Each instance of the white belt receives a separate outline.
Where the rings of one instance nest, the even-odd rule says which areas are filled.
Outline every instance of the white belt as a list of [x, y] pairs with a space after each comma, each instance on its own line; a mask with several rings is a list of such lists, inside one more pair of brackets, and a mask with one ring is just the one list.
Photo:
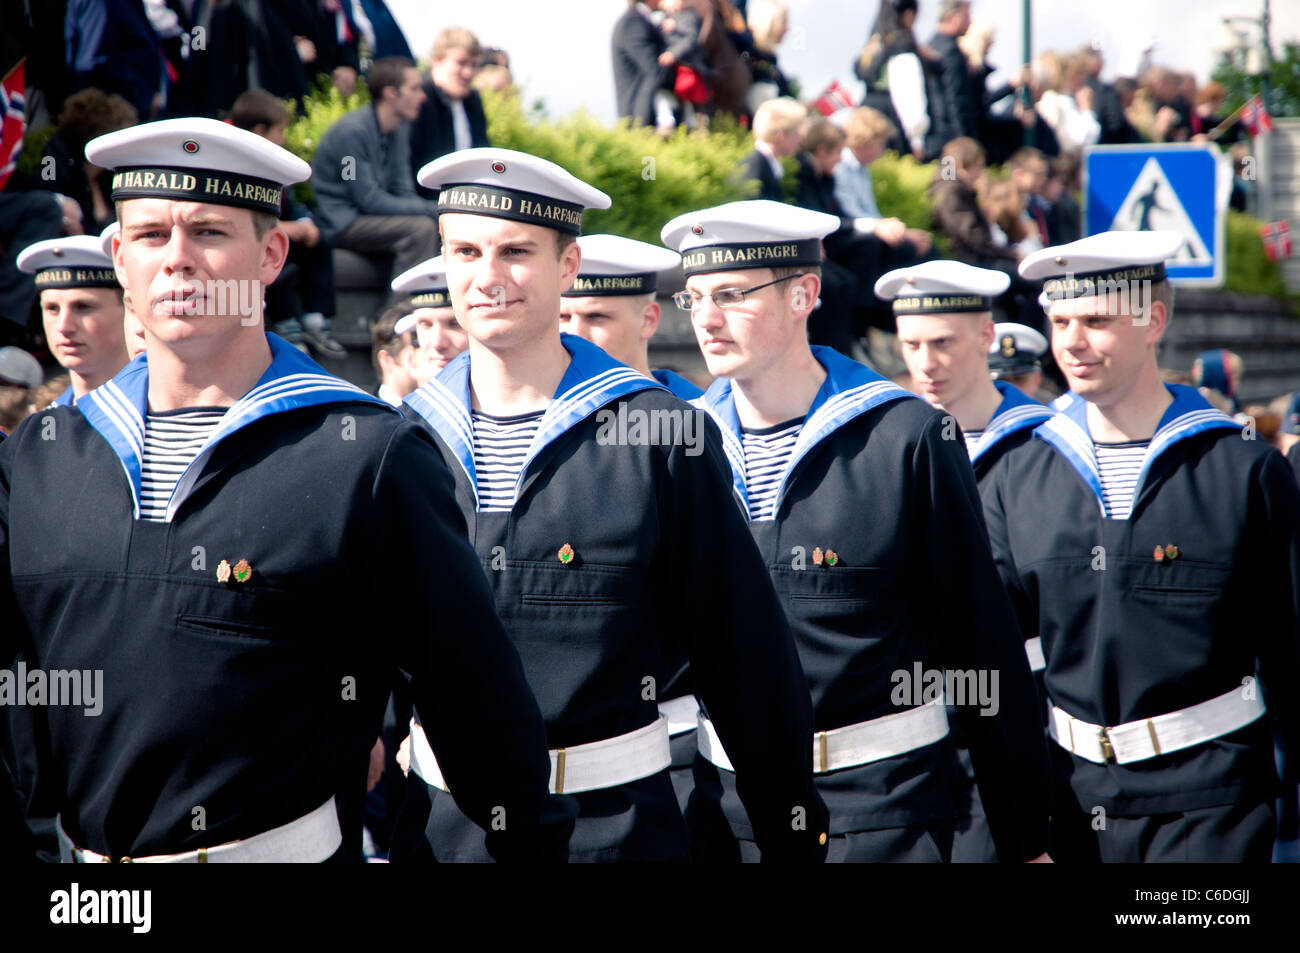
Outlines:
[[1041, 637], [1036, 637], [1025, 641], [1024, 645], [1031, 672], [1038, 672], [1045, 670], [1045, 658], [1042, 646], [1042, 641]]
[[[813, 771], [819, 774], [856, 766], [899, 755], [938, 741], [947, 735], [949, 730], [942, 694], [938, 700], [924, 705], [864, 722], [813, 734]], [[698, 748], [705, 759], [724, 770], [735, 772], [724, 750], [711, 720], [702, 714], [699, 719]]]
[[674, 737], [687, 732], [696, 730], [698, 722], [699, 707], [697, 699], [692, 695], [684, 695], [658, 704], [659, 712], [668, 719], [668, 728], [670, 736]]
[[[130, 863], [320, 863], [337, 852], [343, 841], [333, 796], [320, 807], [299, 819], [252, 837], [206, 848], [174, 854], [116, 858], [119, 862]], [[113, 858], [75, 845], [64, 829], [58, 816], [56, 823], [61, 861], [77, 863], [110, 863]]]
[[1184, 749], [1233, 732], [1258, 719], [1267, 710], [1257, 688], [1247, 693], [1248, 684], [1243, 684], [1218, 697], [1182, 710], [1112, 727], [1097, 726], [1075, 718], [1054, 705], [1050, 705], [1049, 734], [1062, 747], [1080, 757], [1096, 763], [1129, 763]]
[[[655, 722], [620, 736], [549, 752], [551, 764], [550, 789], [552, 793], [572, 793], [609, 788], [654, 775], [671, 765], [668, 720], [661, 714]], [[446, 792], [448, 788], [421, 725], [413, 718], [411, 722], [410, 768], [430, 785]]]

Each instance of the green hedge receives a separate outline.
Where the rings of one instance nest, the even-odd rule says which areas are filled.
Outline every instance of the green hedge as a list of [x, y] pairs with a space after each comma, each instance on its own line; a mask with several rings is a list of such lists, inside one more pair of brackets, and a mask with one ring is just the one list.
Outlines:
[[1292, 297], [1284, 282], [1279, 264], [1268, 259], [1260, 232], [1263, 223], [1257, 219], [1236, 211], [1229, 211], [1225, 231], [1226, 259], [1224, 290], [1265, 295], [1277, 298]]
[[748, 133], [732, 123], [716, 123], [708, 133], [679, 129], [666, 140], [647, 127], [631, 128], [624, 122], [611, 127], [582, 110], [556, 120], [526, 115], [516, 95], [485, 93], [489, 138], [495, 145], [536, 155], [556, 163], [610, 195], [611, 209], [588, 211], [584, 216], [584, 233], [611, 233], [658, 244], [661, 227], [675, 216], [704, 207], [752, 197], [758, 185], [736, 177], [737, 164], [753, 149]]

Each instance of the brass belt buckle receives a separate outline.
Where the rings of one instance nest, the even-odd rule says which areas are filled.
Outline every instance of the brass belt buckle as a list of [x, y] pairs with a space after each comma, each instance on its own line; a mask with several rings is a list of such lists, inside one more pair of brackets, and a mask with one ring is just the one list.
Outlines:
[[562, 794], [564, 790], [564, 778], [565, 772], [566, 748], [558, 748], [557, 753], [556, 776], [556, 794]]
[[828, 770], [828, 746], [827, 731], [817, 732], [819, 763], [818, 773], [826, 773]]
[[1112, 744], [1108, 736], [1108, 727], [1099, 727], [1099, 740], [1104, 762], [1110, 764], [1117, 764], [1116, 758]]

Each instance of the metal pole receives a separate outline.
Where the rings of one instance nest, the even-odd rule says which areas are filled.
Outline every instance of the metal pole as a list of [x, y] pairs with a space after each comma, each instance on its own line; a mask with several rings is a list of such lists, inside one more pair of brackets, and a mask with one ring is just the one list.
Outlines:
[[[1023, 38], [1023, 61], [1026, 65], [1031, 64], [1032, 53], [1031, 46], [1031, 0], [1023, 0], [1022, 8]], [[1027, 83], [1021, 86], [1021, 95], [1022, 109], [1027, 110], [1033, 109], [1033, 100]], [[1035, 131], [1034, 126], [1023, 128], [1023, 145], [1028, 146], [1035, 146]]]

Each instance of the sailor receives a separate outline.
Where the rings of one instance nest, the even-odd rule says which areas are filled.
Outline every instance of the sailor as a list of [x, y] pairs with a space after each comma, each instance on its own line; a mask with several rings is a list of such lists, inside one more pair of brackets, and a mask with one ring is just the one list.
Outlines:
[[[1007, 382], [991, 379], [989, 361], [998, 337], [991, 315], [992, 301], [1009, 287], [1007, 274], [954, 261], [937, 260], [889, 272], [876, 281], [876, 295], [892, 302], [902, 356], [916, 389], [925, 400], [959, 426], [983, 497], [990, 482], [987, 478], [1008, 451], [1028, 439], [1033, 429], [1052, 412]], [[955, 773], [957, 816], [952, 853], [954, 862], [992, 862], [998, 859], [984, 815], [959, 720], [951, 732], [958, 762]], [[1041, 671], [1041, 650], [1027, 644], [1030, 668]], [[999, 353], [1014, 351], [1015, 335], [1003, 334]]]
[[[680, 267], [680, 255], [666, 248], [614, 235], [581, 235], [577, 240], [582, 256], [581, 269], [572, 287], [561, 296], [560, 329], [594, 343], [616, 360], [660, 382], [682, 400], [693, 401], [704, 391], [672, 370], [649, 368], [648, 344], [660, 325], [661, 309], [657, 299], [659, 273]], [[684, 813], [693, 784], [698, 704], [690, 690], [685, 646], [677, 647], [660, 682], [659, 710], [668, 720], [672, 752], [671, 778], [681, 808]]]
[[405, 322], [398, 321], [399, 333], [415, 331], [418, 350], [416, 356], [416, 376], [420, 386], [439, 374], [451, 360], [468, 349], [468, 336], [455, 315], [447, 288], [446, 269], [442, 256], [437, 256], [421, 263], [394, 278], [391, 284], [392, 290], [410, 295], [406, 303], [411, 310]]
[[[674, 298], [690, 315], [709, 370], [718, 377], [702, 400], [722, 429], [736, 496], [790, 618], [814, 706], [817, 735], [811, 751], [819, 790], [831, 810], [831, 859], [945, 861], [950, 858], [953, 820], [946, 694], [966, 731], [991, 831], [1002, 861], [1043, 860], [1047, 839], [1045, 743], [1033, 713], [1034, 690], [1012, 615], [989, 554], [975, 481], [956, 426], [945, 429], [945, 416], [865, 367], [827, 348], [808, 346], [806, 322], [819, 294], [820, 238], [839, 225], [833, 216], [762, 200], [733, 203], [680, 216], [663, 227], [663, 242], [683, 254], [686, 289]], [[721, 857], [753, 859], [752, 833], [737, 800], [736, 776], [709, 718], [702, 718], [691, 821], [717, 838], [709, 846]], [[725, 814], [726, 831], [704, 812]]]
[[[365, 773], [397, 668], [410, 672], [431, 744], [488, 851], [501, 858], [564, 859], [574, 805], [548, 793], [545, 727], [469, 545], [446, 467], [426, 433], [379, 400], [331, 375], [263, 327], [260, 291], [283, 267], [289, 242], [275, 224], [282, 188], [309, 176], [307, 164], [258, 136], [213, 120], [176, 118], [100, 136], [87, 145], [87, 161], [112, 171], [112, 197], [123, 229], [114, 243], [114, 267], [144, 323], [149, 351], [71, 406], [31, 416], [0, 449], [0, 669], [21, 650], [29, 670], [63, 674], [80, 689], [35, 707], [43, 777], [58, 778], [58, 842], [65, 859], [198, 862], [343, 860], [359, 852]], [[401, 591], [403, 628], [375, 626], [368, 592]]]
[[82, 235], [45, 240], [21, 250], [16, 263], [21, 271], [33, 274], [38, 291], [45, 337], [52, 355], [69, 373], [71, 386], [55, 400], [55, 406], [69, 406], [86, 393], [109, 380], [125, 366], [129, 359], [125, 337], [122, 292], [111, 258], [102, 251], [101, 237]]
[[[406, 401], [427, 423], [455, 476], [457, 497], [505, 626], [517, 646], [547, 723], [554, 790], [574, 794], [580, 806], [569, 858], [584, 861], [683, 860], [688, 854], [687, 830], [667, 770], [671, 762], [668, 724], [656, 707], [668, 661], [677, 645], [685, 645], [695, 690], [734, 750], [758, 844], [768, 859], [819, 861], [825, 857], [825, 810], [811, 782], [811, 706], [789, 632], [740, 515], [730, 502], [731, 482], [717, 432], [704, 414], [586, 340], [560, 332], [561, 296], [580, 272], [581, 252], [576, 241], [584, 208], [607, 208], [609, 197], [550, 162], [510, 150], [487, 148], [449, 153], [420, 169], [419, 184], [439, 190], [439, 221], [452, 303], [469, 336], [469, 350]], [[428, 782], [425, 800], [402, 813], [426, 832], [430, 855], [440, 860], [485, 859], [467, 820], [446, 794], [457, 786], [426, 753], [418, 722], [411, 737], [411, 769]]]
[[[1045, 281], [1053, 354], [1071, 387], [1071, 399], [998, 467], [987, 512], [992, 547], [1027, 638], [1042, 638], [1056, 798], [1053, 814], [1053, 856], [1084, 861], [1270, 861], [1278, 780], [1274, 764], [1272, 730], [1294, 751], [1300, 725], [1294, 688], [1300, 675], [1296, 567], [1300, 565], [1300, 492], [1283, 456], [1189, 388], [1162, 383], [1155, 353], [1172, 317], [1174, 293], [1164, 266], [1183, 243], [1177, 232], [1108, 232], [1030, 254], [1019, 267], [1024, 278]], [[1284, 779], [1291, 799], [1296, 790], [1293, 777]]]
[[1028, 396], [1037, 400], [1042, 386], [1043, 374], [1041, 360], [1048, 350], [1047, 340], [1039, 331], [1026, 325], [1010, 322], [1000, 322], [994, 325], [994, 337], [989, 349], [987, 363], [990, 376], [996, 381], [1004, 381], [1018, 388]]

